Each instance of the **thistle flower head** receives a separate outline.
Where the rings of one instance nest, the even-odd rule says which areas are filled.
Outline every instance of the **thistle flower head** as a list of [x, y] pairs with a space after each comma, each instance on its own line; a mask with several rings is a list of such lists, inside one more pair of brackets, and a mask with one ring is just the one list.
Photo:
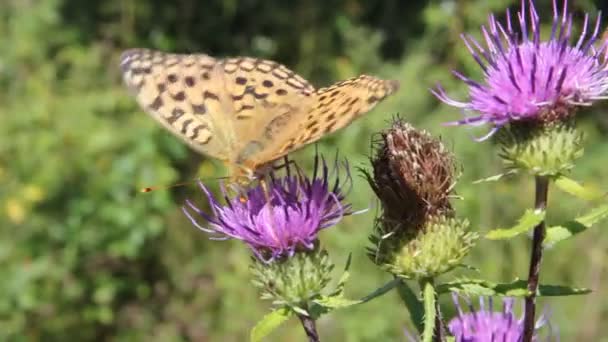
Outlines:
[[[494, 311], [492, 298], [488, 297], [488, 308], [484, 298], [480, 297], [480, 302], [479, 309], [475, 309], [471, 303], [467, 301], [470, 311], [466, 312], [463, 311], [457, 296], [454, 293], [453, 298], [459, 315], [452, 319], [448, 324], [448, 329], [455, 338], [456, 342], [479, 342], [492, 341], [515, 342], [521, 341], [523, 334], [523, 319], [517, 318], [513, 310], [514, 300], [509, 298], [503, 300], [503, 307], [502, 311]], [[548, 323], [543, 315], [537, 322], [535, 326], [536, 333], [542, 327]], [[547, 341], [557, 340], [551, 335], [547, 337]], [[537, 333], [533, 338], [533, 341], [539, 341], [539, 337]]]
[[[465, 312], [462, 308], [457, 295], [453, 293], [453, 298], [458, 314], [458, 315], [449, 321], [448, 326], [449, 333], [454, 337], [456, 342], [484, 342], [488, 341], [513, 342], [520, 342], [523, 337], [523, 319], [516, 317], [513, 308], [515, 301], [511, 298], [504, 298], [502, 310], [498, 311], [494, 310], [492, 297], [488, 297], [486, 306], [486, 299], [479, 297], [479, 309], [476, 309], [468, 299], [464, 298], [469, 308], [469, 312]], [[534, 342], [540, 341], [539, 332], [545, 325], [549, 327], [548, 331], [549, 333], [545, 341], [558, 341], [557, 330], [552, 327], [544, 314], [535, 324], [535, 334], [532, 339]], [[407, 330], [405, 330], [406, 337], [412, 342], [417, 342], [421, 340], [414, 336]]]
[[608, 69], [606, 59], [606, 42], [598, 49], [594, 46], [600, 35], [600, 14], [594, 22], [585, 14], [580, 36], [572, 40], [573, 14], [568, 12], [568, 1], [564, 0], [562, 8], [558, 8], [557, 0], [553, 0], [553, 20], [548, 40], [541, 40], [541, 29], [540, 18], [532, 0], [522, 0], [520, 9], [513, 18], [507, 9], [505, 24], [501, 23], [491, 14], [488, 25], [481, 28], [485, 44], [481, 44], [472, 37], [463, 34], [462, 39], [473, 57], [483, 70], [484, 80], [480, 83], [454, 70], [454, 75], [469, 86], [469, 99], [465, 103], [451, 99], [440, 86], [431, 92], [438, 98], [448, 104], [461, 109], [466, 113], [471, 112], [477, 114], [451, 124], [460, 125], [473, 125], [492, 124], [493, 128], [488, 137], [505, 124], [521, 120], [528, 120], [544, 122], [560, 120], [572, 116], [577, 107], [589, 105], [597, 100], [605, 98], [608, 92]]
[[429, 217], [452, 212], [449, 196], [452, 190], [458, 174], [453, 155], [446, 149], [442, 143], [423, 130], [417, 130], [411, 125], [396, 118], [390, 129], [384, 131], [379, 134], [379, 139], [375, 143], [375, 154], [371, 161], [373, 169], [373, 175], [368, 175], [368, 180], [374, 191], [381, 201], [383, 209], [383, 219], [387, 222], [393, 222], [403, 227], [418, 228]]
[[[346, 179], [341, 181], [339, 175], [340, 164], [336, 161], [335, 167], [331, 173], [325, 160], [316, 155], [313, 178], [306, 177], [297, 165], [287, 162], [285, 168], [285, 176], [279, 177], [272, 171], [267, 179], [244, 190], [242, 194], [231, 198], [223, 186], [222, 193], [226, 204], [222, 205], [205, 185], [200, 185], [209, 202], [212, 212], [212, 216], [199, 209], [191, 201], [186, 201], [183, 211], [196, 227], [203, 231], [213, 235], [212, 239], [236, 239], [245, 242], [260, 261], [269, 262], [281, 257], [289, 257], [299, 250], [313, 250], [320, 230], [330, 227], [338, 223], [342, 217], [351, 213], [351, 205], [344, 202], [344, 187], [352, 184], [348, 169], [348, 165], [344, 164], [346, 171]], [[201, 226], [190, 212], [192, 211], [207, 221], [208, 227]]]
[[368, 181], [380, 200], [382, 207], [382, 213], [370, 238], [373, 245], [367, 251], [374, 262], [390, 273], [403, 278], [418, 279], [433, 277], [446, 272], [458, 265], [474, 244], [477, 235], [469, 232], [469, 221], [456, 218], [449, 199], [458, 174], [453, 156], [440, 141], [424, 131], [417, 130], [397, 118], [390, 128], [380, 133], [380, 138], [376, 143], [375, 155], [372, 159], [373, 174], [366, 174]]

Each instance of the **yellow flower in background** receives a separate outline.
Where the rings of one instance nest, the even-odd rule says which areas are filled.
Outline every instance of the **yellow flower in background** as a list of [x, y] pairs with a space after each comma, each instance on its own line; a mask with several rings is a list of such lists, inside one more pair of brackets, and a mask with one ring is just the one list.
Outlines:
[[23, 222], [26, 214], [26, 210], [22, 202], [21, 202], [13, 198], [12, 199], [8, 199], [5, 206], [5, 210], [8, 218], [13, 223], [19, 224]]
[[23, 192], [23, 198], [29, 202], [34, 203], [38, 202], [43, 199], [45, 194], [43, 190], [43, 189], [38, 186], [34, 185], [25, 185]]

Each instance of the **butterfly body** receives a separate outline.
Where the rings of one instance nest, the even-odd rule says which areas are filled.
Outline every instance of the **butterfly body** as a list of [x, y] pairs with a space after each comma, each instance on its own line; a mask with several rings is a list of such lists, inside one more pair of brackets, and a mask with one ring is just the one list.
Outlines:
[[132, 49], [124, 52], [121, 58], [121, 67], [124, 81], [143, 109], [166, 128], [191, 146], [196, 151], [221, 160], [229, 165], [233, 178], [255, 178], [272, 162], [345, 126], [372, 108], [380, 101], [398, 89], [398, 83], [364, 75], [337, 83], [329, 87], [316, 89], [310, 83], [281, 64], [272, 61], [247, 57], [219, 59], [203, 54], [176, 54], [144, 49]]

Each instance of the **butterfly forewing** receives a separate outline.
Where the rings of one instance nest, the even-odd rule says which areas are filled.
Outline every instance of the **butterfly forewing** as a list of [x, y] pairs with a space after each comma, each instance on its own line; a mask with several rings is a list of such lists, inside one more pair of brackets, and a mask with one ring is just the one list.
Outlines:
[[231, 109], [224, 87], [221, 67], [216, 59], [203, 54], [189, 55], [170, 54], [144, 49], [135, 49], [124, 52], [121, 59], [124, 80], [145, 111], [176, 135], [185, 141], [198, 151], [219, 159], [226, 160], [235, 140], [229, 120], [225, 120]]

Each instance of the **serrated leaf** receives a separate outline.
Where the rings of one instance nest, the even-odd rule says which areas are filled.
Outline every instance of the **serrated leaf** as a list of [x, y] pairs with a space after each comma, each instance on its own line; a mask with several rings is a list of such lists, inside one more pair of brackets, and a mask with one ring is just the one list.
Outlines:
[[584, 288], [578, 288], [562, 285], [548, 285], [540, 284], [538, 291], [537, 296], [549, 297], [554, 296], [562, 296], [581, 295], [590, 293], [592, 289]]
[[399, 280], [397, 287], [398, 294], [405, 305], [419, 334], [422, 334], [424, 327], [424, 308], [423, 304], [412, 289], [402, 280], [397, 278], [396, 280]]
[[561, 175], [555, 179], [555, 185], [563, 191], [581, 199], [589, 201], [594, 201], [606, 196], [606, 193], [594, 187], [590, 186], [585, 186], [579, 183], [574, 180]]
[[329, 295], [333, 297], [338, 296], [344, 293], [344, 289], [347, 281], [350, 276], [350, 274], [349, 270], [351, 263], [352, 259], [352, 255], [353, 254], [349, 253], [345, 266], [343, 273], [340, 278], [337, 285], [336, 284], [336, 289]]
[[292, 311], [286, 308], [279, 308], [264, 316], [252, 329], [250, 333], [250, 342], [257, 342], [269, 334], [277, 328], [283, 323], [291, 317]]
[[544, 247], [550, 247], [557, 243], [569, 238], [586, 230], [595, 224], [608, 216], [608, 205], [603, 205], [593, 209], [588, 213], [558, 226], [549, 227], [543, 244]]
[[362, 303], [368, 302], [378, 297], [383, 295], [399, 285], [401, 283], [401, 279], [397, 278], [396, 278], [379, 288], [375, 290], [371, 293], [365, 296], [358, 301]]
[[436, 299], [434, 286], [430, 282], [426, 282], [423, 286], [424, 314], [424, 329], [422, 334], [422, 338], [423, 342], [432, 342], [434, 336], [436, 313], [437, 315], [435, 303]]
[[437, 286], [437, 292], [441, 294], [453, 292], [466, 295], [473, 296], [494, 296], [498, 294], [495, 288], [498, 284], [487, 281], [478, 279], [463, 279], [441, 284]]
[[307, 311], [308, 311], [310, 317], [314, 319], [315, 320], [322, 316], [323, 315], [331, 311], [331, 308], [318, 304], [314, 301], [311, 301]]
[[527, 232], [532, 229], [537, 225], [544, 220], [545, 216], [545, 210], [537, 210], [527, 209], [524, 214], [518, 221], [518, 222], [515, 226], [508, 228], [501, 228], [495, 229], [491, 231], [486, 234], [486, 238], [493, 240], [510, 239], [516, 236]]
[[342, 293], [331, 296], [323, 296], [312, 301], [312, 304], [309, 310], [312, 316], [317, 317], [334, 309], [338, 309], [364, 303], [370, 301], [375, 298], [381, 296], [396, 287], [400, 280], [398, 279], [394, 279], [371, 293], [360, 299], [356, 300], [345, 298]]
[[326, 308], [335, 309], [342, 308], [361, 303], [361, 300], [354, 300], [346, 298], [342, 296], [324, 296], [320, 298], [313, 300], [313, 302]]
[[[520, 297], [525, 297], [530, 293], [527, 289], [527, 280], [517, 279], [510, 283], [496, 283], [485, 280], [477, 279], [463, 279], [443, 284], [437, 286], [437, 293], [446, 293], [453, 292], [470, 296], [497, 296]], [[579, 295], [589, 293], [591, 290], [584, 288], [577, 288], [560, 285], [548, 285], [540, 284], [536, 295], [539, 297], [548, 296], [560, 296]]]
[[456, 265], [456, 268], [463, 268], [467, 270], [473, 271], [477, 273], [481, 273], [480, 269], [475, 267], [471, 265], [465, 264], [460, 264]]
[[310, 317], [311, 315], [307, 309], [299, 307], [299, 306], [292, 305], [288, 307], [299, 315]]
[[492, 176], [480, 179], [473, 181], [472, 185], [473, 184], [478, 184], [488, 182], [493, 182], [498, 181], [503, 178], [507, 176], [512, 175], [517, 173], [517, 170], [510, 170], [510, 171]]

